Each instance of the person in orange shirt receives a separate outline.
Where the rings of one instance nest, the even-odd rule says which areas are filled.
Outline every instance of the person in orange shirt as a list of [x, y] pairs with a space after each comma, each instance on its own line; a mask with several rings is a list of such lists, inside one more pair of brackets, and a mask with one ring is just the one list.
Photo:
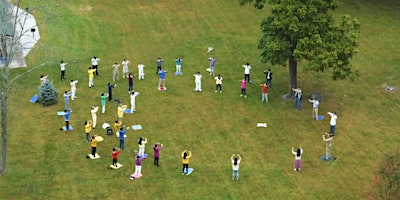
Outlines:
[[182, 161], [183, 165], [182, 174], [184, 174], [188, 175], [189, 162], [189, 158], [190, 159], [192, 155], [191, 151], [185, 150], [181, 153], [182, 160], [183, 159]]
[[265, 83], [260, 85], [261, 86], [262, 94], [262, 101], [261, 101], [262, 103], [265, 99], [266, 103], [268, 103], [268, 90], [269, 88], [267, 84]]
[[84, 123], [85, 127], [86, 138], [87, 142], [90, 142], [90, 133], [92, 129], [92, 120], [89, 120]]
[[116, 135], [119, 136], [119, 133], [118, 135], [121, 125], [122, 127], [122, 121], [116, 120], [114, 124], [114, 127]]
[[92, 150], [91, 155], [92, 153], [93, 157], [96, 157], [97, 144], [97, 140], [94, 138], [97, 136], [93, 135], [95, 136], [92, 136], [91, 143]]

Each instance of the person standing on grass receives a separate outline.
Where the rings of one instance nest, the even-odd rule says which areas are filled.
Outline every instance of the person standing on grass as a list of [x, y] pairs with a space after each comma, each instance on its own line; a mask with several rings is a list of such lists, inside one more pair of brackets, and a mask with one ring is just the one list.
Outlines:
[[119, 131], [122, 125], [122, 121], [116, 120], [114, 124], [114, 128], [115, 132], [119, 138]]
[[184, 174], [188, 175], [189, 161], [192, 155], [191, 151], [185, 150], [181, 153], [182, 161], [183, 165], [182, 174]]
[[131, 73], [129, 73], [128, 77], [127, 75], [128, 81], [128, 93], [134, 92], [133, 91], [133, 79], [136, 77]]
[[240, 96], [242, 97], [243, 95], [246, 99], [246, 91], [247, 83], [245, 79], [240, 80], [239, 81], [241, 84], [241, 92]]
[[147, 142], [147, 138], [145, 136], [144, 138], [140, 137], [138, 141], [139, 151], [138, 155], [142, 157], [144, 157], [145, 146]]
[[114, 147], [116, 148], [113, 148], [112, 153], [112, 159], [113, 157], [112, 165], [116, 167], [119, 165], [117, 165], [118, 161], [118, 156], [120, 153], [120, 149], [118, 147]]
[[202, 75], [201, 76], [200, 72], [198, 72], [195, 74], [192, 75], [195, 77], [195, 84], [196, 86], [194, 91], [202, 92], [200, 91], [202, 91], [201, 87], [201, 83]]
[[135, 101], [136, 97], [137, 96], [141, 94], [138, 92], [132, 92], [130, 96], [131, 109], [131, 113], [135, 112], [136, 110], [136, 105]]
[[40, 77], [41, 85], [43, 85], [47, 80], [48, 75], [41, 75]]
[[138, 78], [139, 80], [144, 79], [144, 74], [145, 76], [144, 69], [145, 65], [141, 64], [139, 64], [138, 67]]
[[135, 157], [135, 172], [134, 174], [141, 176], [142, 176], [141, 170], [142, 164], [142, 162], [144, 158], [142, 157], [138, 154]]
[[98, 106], [94, 107], [96, 106], [92, 106], [91, 109], [90, 113], [91, 111], [92, 123], [92, 128], [95, 129], [97, 122], [97, 112], [99, 108]]
[[217, 77], [214, 77], [214, 78], [216, 82], [216, 87], [215, 92], [216, 94], [219, 89], [220, 93], [222, 93], [222, 83], [223, 79], [219, 73]]
[[127, 108], [127, 105], [120, 104], [117, 109], [117, 115], [119, 120], [122, 121], [123, 121], [123, 119], [124, 113]]
[[92, 120], [89, 120], [84, 123], [85, 128], [86, 138], [87, 142], [90, 142], [90, 133], [92, 129]]
[[328, 113], [331, 117], [330, 122], [330, 133], [333, 135], [335, 135], [335, 131], [337, 118], [336, 112], [328, 112], [327, 115]]
[[65, 110], [70, 110], [69, 103], [70, 102], [69, 99], [70, 101], [71, 92], [65, 91], [63, 95], [65, 102]]
[[113, 87], [114, 89], [117, 85], [118, 84], [113, 84], [109, 83], [107, 84], [108, 86], [108, 101], [111, 101], [112, 99], [112, 93]]
[[159, 58], [156, 60], [157, 68], [156, 74], [158, 75], [161, 69], [162, 69], [163, 59], [161, 58]]
[[167, 71], [162, 68], [161, 68], [159, 72], [159, 84], [158, 88], [160, 89], [165, 88], [165, 83], [166, 73]]
[[127, 77], [128, 78], [129, 69], [128, 64], [131, 62], [129, 61], [125, 58], [122, 62], [121, 65], [122, 63], [123, 70], [122, 68], [123, 74], [123, 78]]
[[121, 127], [119, 130], [119, 137], [120, 143], [120, 147], [123, 151], [125, 148], [124, 144], [125, 142], [125, 134], [129, 129], [129, 127], [128, 127], [124, 130], [123, 128], [125, 127]]
[[298, 88], [292, 88], [292, 91], [295, 92], [294, 96], [295, 100], [295, 109], [301, 110], [301, 105], [302, 91], [300, 87], [296, 87]]
[[113, 82], [119, 81], [119, 66], [120, 66], [119, 64], [115, 62], [112, 66], [113, 70]]
[[292, 147], [292, 153], [295, 157], [294, 166], [294, 171], [300, 171], [302, 166], [301, 157], [303, 153], [303, 149], [300, 147], [295, 151], [294, 152], [294, 147]]
[[68, 63], [66, 63], [63, 61], [62, 60], [60, 64], [61, 74], [61, 81], [65, 80], [65, 76], [66, 66]]
[[182, 74], [181, 70], [181, 66], [182, 60], [179, 56], [175, 61], [176, 63], [176, 73], [174, 74], [178, 75]]
[[266, 70], [268, 71], [264, 71], [264, 74], [266, 74], [266, 83], [270, 89], [271, 87], [272, 89], [272, 74], [273, 74], [271, 70], [271, 69]]
[[[70, 116], [72, 112], [71, 110], [65, 110], [64, 113], [64, 118], [66, 125], [66, 129], [67, 131], [70, 130], [69, 122], [70, 120]], [[63, 128], [60, 128], [60, 130], [63, 130]]]
[[210, 57], [208, 60], [210, 64], [210, 76], [215, 76], [215, 65], [216, 61], [214, 57]]
[[247, 80], [248, 83], [251, 83], [250, 77], [250, 73], [251, 67], [249, 63], [247, 63], [244, 65], [241, 66], [244, 68], [244, 79]]
[[314, 119], [318, 120], [318, 114], [319, 100], [316, 98], [311, 99], [313, 100], [309, 99], [309, 102], [313, 104], [312, 117], [312, 118], [316, 118]]
[[234, 153], [231, 157], [232, 169], [232, 179], [233, 181], [236, 177], [236, 180], [239, 180], [239, 167], [241, 159], [241, 158], [240, 154], [237, 154], [236, 157]]
[[157, 143], [153, 145], [154, 153], [154, 166], [155, 164], [158, 168], [159, 166], [160, 151], [163, 149], [163, 144], [160, 145], [160, 143]]
[[90, 66], [88, 70], [89, 84], [89, 88], [93, 87], [94, 85], [94, 72], [98, 72], [97, 71], [96, 69], [92, 69]]
[[[333, 138], [334, 135], [331, 133], [326, 133], [322, 135], [322, 138], [323, 140], [326, 144], [326, 149], [325, 160], [330, 160], [332, 156], [331, 151], [332, 144]], [[325, 134], [326, 135], [330, 136], [327, 138], [325, 138]]]
[[105, 113], [106, 109], [106, 100], [108, 96], [106, 94], [102, 93], [101, 96], [101, 101], [102, 109], [102, 113]]
[[268, 103], [268, 89], [269, 89], [267, 84], [265, 83], [260, 85], [261, 86], [262, 94], [262, 101], [260, 102], [264, 102], [265, 99], [266, 103]]
[[96, 157], [97, 143], [97, 141], [95, 137], [97, 136], [94, 136], [96, 135], [92, 136], [91, 142], [92, 152], [91, 153], [93, 157]]
[[78, 82], [78, 80], [72, 80], [70, 81], [71, 93], [71, 100], [74, 100], [76, 97], [76, 85]]
[[98, 62], [101, 60], [95, 56], [91, 59], [92, 67], [95, 71], [92, 72], [94, 76], [94, 74], [95, 72], [97, 77], [98, 75]]

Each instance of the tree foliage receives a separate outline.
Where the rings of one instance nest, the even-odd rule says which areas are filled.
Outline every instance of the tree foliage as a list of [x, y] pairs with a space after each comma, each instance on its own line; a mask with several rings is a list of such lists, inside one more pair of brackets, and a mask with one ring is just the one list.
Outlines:
[[[262, 35], [259, 41], [258, 47], [261, 52], [261, 61], [284, 66], [289, 62], [290, 87], [297, 87], [297, 63], [301, 61], [306, 61], [305, 70], [324, 71], [331, 68], [332, 72], [333, 80], [349, 78], [352, 80], [358, 76], [358, 71], [352, 71], [350, 60], [358, 50], [358, 41], [360, 25], [357, 19], [353, 19], [348, 15], [341, 16], [337, 25], [329, 12], [337, 8], [337, 0], [269, 0], [273, 13], [261, 22], [261, 29]], [[266, 0], [239, 0], [241, 5], [252, 3], [256, 9], [261, 9], [265, 6]]]
[[39, 88], [39, 92], [38, 99], [41, 104], [45, 106], [48, 106], [56, 103], [58, 98], [58, 92], [54, 87], [50, 81], [46, 80], [41, 84], [41, 85]]

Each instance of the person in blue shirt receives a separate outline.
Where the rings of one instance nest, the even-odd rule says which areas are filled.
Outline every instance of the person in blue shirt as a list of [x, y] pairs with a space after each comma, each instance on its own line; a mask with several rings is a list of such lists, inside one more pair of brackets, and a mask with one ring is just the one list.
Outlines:
[[159, 84], [158, 88], [161, 89], [161, 88], [165, 88], [165, 83], [166, 73], [167, 71], [162, 68], [161, 69], [158, 73], [159, 75]]
[[[72, 110], [65, 110], [64, 113], [64, 119], [66, 123], [66, 129], [67, 131], [70, 130], [69, 122], [70, 120], [70, 116], [72, 112]], [[60, 128], [60, 130], [63, 130], [63, 128]]]
[[175, 61], [176, 63], [176, 71], [175, 75], [182, 75], [181, 68], [182, 59], [178, 57]]
[[125, 134], [129, 129], [129, 127], [128, 127], [124, 130], [123, 128], [125, 127], [122, 126], [119, 131], [119, 133], [120, 147], [123, 151], [124, 149]]
[[108, 101], [111, 101], [112, 99], [112, 93], [113, 87], [114, 89], [117, 85], [118, 84], [114, 84], [108, 83], [108, 92], [109, 96], [108, 97]]
[[157, 65], [157, 69], [156, 74], [160, 74], [159, 73], [162, 68], [163, 60], [162, 58], [158, 58], [156, 61]]

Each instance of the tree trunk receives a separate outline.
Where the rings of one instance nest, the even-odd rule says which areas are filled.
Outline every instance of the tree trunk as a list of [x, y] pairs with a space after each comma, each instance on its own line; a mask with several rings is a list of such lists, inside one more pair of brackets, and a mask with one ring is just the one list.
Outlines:
[[2, 76], [3, 82], [0, 91], [0, 96], [1, 104], [0, 102], [1, 116], [1, 129], [2, 141], [1, 158], [0, 171], [0, 175], [4, 173], [6, 171], [7, 149], [7, 120], [8, 96], [8, 79], [9, 65], [10, 61], [7, 47], [7, 42], [5, 38], [4, 39], [4, 34], [2, 34], [1, 41], [2, 41], [2, 45], [1, 47], [3, 55], [6, 59], [2, 69]]
[[292, 88], [297, 88], [297, 62], [294, 56], [290, 56], [289, 59], [289, 78], [290, 80], [288, 96], [290, 99], [293, 95]]

